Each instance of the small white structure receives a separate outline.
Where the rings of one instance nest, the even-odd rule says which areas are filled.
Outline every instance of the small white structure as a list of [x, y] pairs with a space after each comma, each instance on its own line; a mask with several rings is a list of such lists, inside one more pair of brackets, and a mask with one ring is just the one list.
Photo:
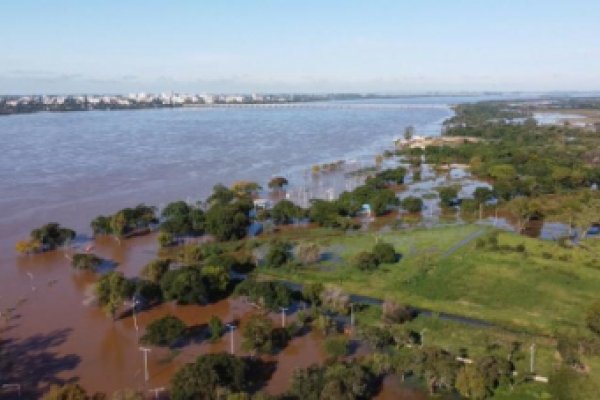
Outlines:
[[259, 198], [260, 199], [255, 199], [253, 202], [255, 209], [259, 210], [260, 209], [267, 209], [271, 208], [271, 201], [267, 199], [263, 199]]

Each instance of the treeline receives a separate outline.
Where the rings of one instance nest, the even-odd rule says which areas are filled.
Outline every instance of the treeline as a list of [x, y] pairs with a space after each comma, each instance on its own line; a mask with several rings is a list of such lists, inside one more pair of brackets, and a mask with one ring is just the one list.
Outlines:
[[521, 105], [515, 105], [505, 102], [488, 101], [469, 104], [461, 104], [454, 107], [455, 115], [444, 122], [445, 127], [466, 126], [479, 126], [508, 121], [519, 118], [529, 118], [533, 114], [527, 109]]
[[426, 162], [436, 165], [455, 163], [465, 163], [470, 165], [471, 172], [477, 177], [492, 182], [497, 197], [508, 200], [516, 196], [537, 196], [587, 188], [594, 184], [600, 183], [600, 159], [597, 154], [598, 139], [579, 130], [564, 127], [527, 125], [508, 125], [499, 124], [482, 127], [457, 127], [449, 129], [447, 135], [482, 137], [487, 140], [476, 143], [466, 143], [455, 146], [428, 146], [424, 150], [418, 149], [405, 150], [404, 153], [412, 156], [424, 154]]

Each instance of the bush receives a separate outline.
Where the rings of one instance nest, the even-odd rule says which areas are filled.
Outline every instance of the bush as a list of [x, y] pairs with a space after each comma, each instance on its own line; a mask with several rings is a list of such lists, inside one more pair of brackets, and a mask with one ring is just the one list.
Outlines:
[[164, 274], [169, 270], [171, 261], [167, 259], [156, 259], [145, 265], [141, 272], [141, 276], [155, 283], [159, 282]]
[[321, 254], [321, 248], [317, 244], [311, 243], [304, 243], [299, 245], [297, 249], [297, 255], [301, 262], [306, 265], [315, 263], [320, 260]]
[[384, 322], [390, 324], [399, 323], [403, 323], [409, 321], [414, 318], [414, 313], [407, 307], [390, 300], [385, 300], [382, 306], [382, 318]]
[[49, 223], [41, 227], [33, 230], [30, 232], [30, 238], [34, 241], [41, 243], [43, 249], [51, 250], [63, 245], [70, 240], [72, 240], [76, 235], [75, 231], [70, 229], [61, 227], [59, 223]]
[[220, 338], [224, 331], [224, 325], [220, 318], [216, 316], [213, 315], [209, 321], [208, 325], [210, 330], [210, 341], [213, 342], [217, 341]]
[[303, 286], [302, 291], [302, 295], [305, 300], [313, 305], [319, 305], [321, 301], [320, 298], [324, 288], [322, 284], [318, 282], [314, 283], [307, 283]]
[[157, 241], [159, 245], [159, 247], [163, 248], [166, 247], [173, 245], [175, 243], [175, 239], [173, 234], [169, 232], [163, 231], [161, 230], [159, 234], [158, 233]]
[[381, 242], [376, 244], [373, 248], [373, 253], [378, 263], [395, 263], [397, 259], [396, 258], [396, 253], [394, 247], [388, 243]]
[[288, 224], [292, 223], [295, 218], [299, 218], [303, 215], [303, 210], [292, 202], [288, 200], [281, 200], [271, 209], [270, 214], [272, 218], [274, 223], [278, 225], [284, 224]]
[[600, 301], [595, 301], [589, 309], [586, 316], [586, 323], [589, 329], [594, 333], [600, 337]]
[[199, 269], [194, 267], [184, 267], [177, 270], [172, 270], [165, 273], [161, 279], [160, 284], [165, 300], [176, 300], [178, 304], [205, 304], [209, 298], [209, 293]]
[[169, 315], [152, 322], [147, 326], [145, 334], [140, 339], [140, 343], [158, 346], [173, 346], [179, 339], [183, 337], [186, 331], [187, 327], [183, 321], [176, 317], [171, 315]]
[[344, 314], [348, 313], [350, 305], [350, 297], [347, 293], [343, 292], [341, 288], [335, 287], [327, 288], [321, 292], [321, 300], [323, 307], [332, 311], [337, 312]]
[[566, 364], [574, 366], [580, 364], [579, 344], [573, 337], [562, 335], [557, 338], [557, 349], [561, 357]]
[[252, 279], [247, 279], [238, 285], [237, 285], [234, 291], [235, 296], [246, 296], [251, 301], [262, 307], [278, 312], [280, 307], [286, 307], [290, 305], [292, 300], [292, 293], [290, 289], [281, 282], [271, 281], [263, 281], [259, 282]]
[[292, 257], [291, 250], [292, 247], [290, 243], [281, 241], [273, 241], [270, 245], [267, 253], [265, 258], [265, 262], [268, 267], [276, 268], [280, 267], [290, 261]]
[[329, 338], [327, 338], [324, 343], [324, 348], [328, 355], [334, 358], [340, 358], [345, 356], [348, 354], [349, 346], [349, 339], [345, 336], [340, 335]]
[[355, 255], [352, 261], [352, 265], [357, 268], [363, 271], [372, 271], [378, 268], [379, 263], [379, 259], [374, 253], [368, 252], [363, 251]]
[[93, 254], [89, 253], [75, 253], [72, 258], [72, 266], [77, 269], [94, 271], [102, 264], [103, 260], [97, 256]]
[[218, 354], [209, 354], [198, 357], [194, 363], [187, 364], [177, 371], [171, 379], [170, 386], [170, 396], [172, 400], [207, 399], [215, 399], [220, 398], [220, 394], [226, 390], [232, 392], [241, 392], [252, 386], [252, 380], [249, 375], [249, 366], [245, 360], [226, 353], [220, 353]]
[[421, 198], [412, 196], [411, 196], [404, 198], [401, 203], [402, 208], [411, 213], [417, 213], [422, 211], [423, 207], [423, 202]]

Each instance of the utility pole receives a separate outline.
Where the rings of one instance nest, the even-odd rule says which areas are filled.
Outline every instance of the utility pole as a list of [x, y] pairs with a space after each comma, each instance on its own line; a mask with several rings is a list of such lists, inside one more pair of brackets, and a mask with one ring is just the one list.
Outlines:
[[236, 328], [234, 324], [227, 324], [227, 326], [230, 330], [230, 354], [234, 355], [234, 332], [235, 328]]
[[282, 328], [285, 328], [286, 324], [286, 312], [288, 309], [289, 308], [281, 307], [280, 308], [281, 312], [282, 324]]
[[535, 365], [535, 350], [536, 346], [535, 343], [532, 343], [530, 347], [530, 372], [533, 373], [534, 373]]
[[151, 349], [146, 347], [139, 347], [139, 350], [143, 352], [144, 354], [144, 366], [145, 376], [145, 380], [147, 383], [149, 379], [148, 366], [148, 353], [151, 352]]
[[425, 328], [421, 330], [420, 335], [421, 347], [425, 346], [424, 345], [424, 333], [426, 330], [426, 328]]
[[149, 389], [149, 393], [150, 392], [154, 393], [155, 400], [159, 400], [160, 398], [160, 392], [164, 391], [166, 389], [163, 387], [157, 387], [159, 388]]
[[137, 322], [136, 309], [137, 305], [140, 303], [136, 296], [134, 296], [132, 301], [128, 303], [132, 308], [132, 315], [134, 323], [134, 328], [135, 326], [136, 334], [139, 330], [139, 327]]

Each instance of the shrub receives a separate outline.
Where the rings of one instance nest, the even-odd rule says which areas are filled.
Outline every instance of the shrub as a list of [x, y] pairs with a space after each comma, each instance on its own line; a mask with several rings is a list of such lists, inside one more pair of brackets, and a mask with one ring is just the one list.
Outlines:
[[295, 218], [299, 218], [303, 215], [303, 210], [292, 202], [288, 200], [281, 200], [270, 210], [270, 214], [275, 224], [279, 225], [292, 223]]
[[542, 258], [547, 259], [552, 259], [553, 257], [553, 255], [551, 253], [547, 252], [543, 252], [542, 254]]
[[589, 309], [586, 316], [586, 323], [589, 329], [594, 333], [600, 337], [600, 301], [595, 301]]
[[396, 253], [394, 247], [388, 243], [381, 242], [376, 244], [373, 248], [373, 253], [378, 263], [396, 263]]
[[363, 251], [355, 255], [352, 261], [352, 265], [357, 268], [363, 271], [371, 271], [377, 269], [379, 264], [379, 260], [377, 256], [371, 252], [367, 252]]
[[303, 243], [297, 247], [297, 255], [300, 260], [303, 264], [311, 264], [315, 263], [320, 260], [321, 255], [321, 251], [320, 247], [316, 244], [312, 243]]
[[158, 346], [173, 346], [178, 340], [184, 336], [187, 327], [183, 321], [176, 317], [171, 315], [169, 315], [152, 322], [147, 326], [145, 334], [140, 339], [140, 343], [147, 344]]
[[346, 336], [338, 335], [333, 337], [327, 338], [324, 343], [324, 349], [331, 357], [336, 358], [340, 358], [345, 356], [348, 354], [349, 346], [349, 340]]
[[323, 307], [330, 310], [344, 314], [348, 314], [350, 303], [350, 296], [344, 292], [338, 287], [331, 287], [327, 288], [321, 292], [321, 300]]
[[27, 254], [37, 253], [43, 250], [40, 240], [31, 239], [29, 240], [21, 240], [16, 243], [15, 247], [16, 251], [20, 253]]
[[217, 341], [220, 338], [224, 331], [224, 325], [220, 318], [216, 316], [213, 315], [209, 321], [208, 325], [210, 330], [210, 341], [213, 342]]
[[382, 318], [384, 322], [389, 324], [396, 323], [403, 323], [409, 321], [414, 317], [414, 313], [407, 307], [390, 300], [385, 300], [382, 306]]
[[141, 272], [141, 276], [155, 283], [159, 283], [162, 277], [169, 269], [171, 261], [167, 259], [156, 259], [145, 265]]
[[281, 282], [271, 281], [264, 281], [258, 282], [252, 279], [248, 279], [237, 285], [233, 293], [237, 296], [245, 296], [260, 306], [271, 310], [278, 311], [280, 307], [287, 307], [291, 303], [292, 297], [291, 290]]
[[423, 208], [423, 202], [421, 198], [412, 196], [411, 196], [404, 198], [401, 203], [402, 208], [403, 208], [407, 211], [413, 213], [421, 212]]
[[158, 233], [157, 241], [159, 245], [159, 247], [163, 248], [166, 247], [173, 245], [175, 243], [175, 239], [173, 234], [169, 232], [164, 231], [160, 231], [159, 235]]
[[103, 260], [97, 256], [93, 254], [89, 253], [75, 253], [72, 258], [72, 266], [77, 269], [94, 271], [101, 265]]
[[29, 245], [37, 251], [38, 249], [43, 250], [52, 250], [63, 245], [74, 238], [76, 235], [75, 231], [70, 229], [61, 227], [58, 223], [49, 223], [39, 228], [37, 228], [31, 231]]
[[305, 300], [314, 305], [318, 305], [321, 301], [320, 298], [322, 293], [324, 289], [323, 285], [318, 282], [316, 283], [308, 283], [303, 286], [302, 291], [302, 295]]
[[194, 363], [187, 364], [177, 371], [171, 379], [170, 386], [170, 397], [174, 400], [205, 399], [214, 399], [219, 398], [224, 391], [239, 392], [246, 390], [252, 383], [249, 373], [249, 366], [245, 360], [226, 353], [220, 353], [218, 354], [210, 354], [199, 356]]
[[279, 241], [273, 241], [270, 245], [267, 253], [265, 258], [265, 262], [268, 267], [277, 268], [285, 264], [292, 259], [291, 248], [291, 244], [287, 242]]
[[200, 270], [194, 267], [184, 267], [177, 270], [172, 270], [165, 273], [161, 279], [160, 284], [165, 300], [175, 300], [180, 304], [204, 304], [208, 301], [209, 293], [202, 277]]

